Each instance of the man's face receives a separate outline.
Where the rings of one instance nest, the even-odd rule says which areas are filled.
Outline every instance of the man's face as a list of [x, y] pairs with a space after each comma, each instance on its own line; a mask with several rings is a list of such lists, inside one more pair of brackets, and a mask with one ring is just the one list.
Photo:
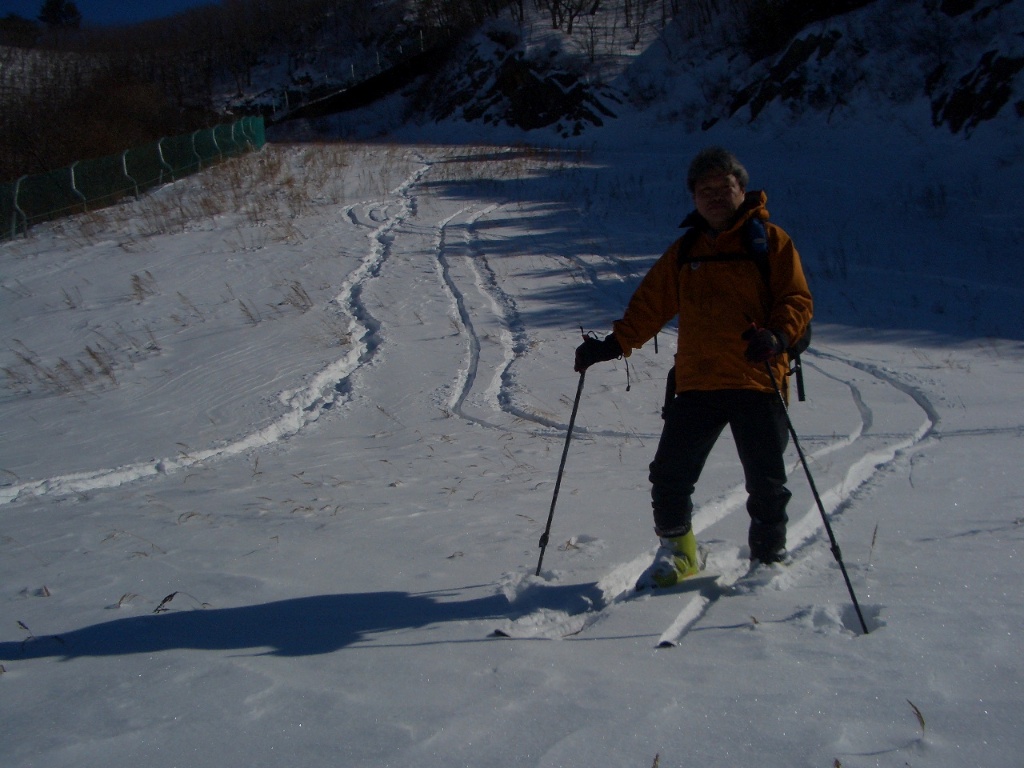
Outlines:
[[745, 198], [745, 190], [732, 174], [714, 172], [701, 177], [694, 186], [693, 198], [698, 212], [717, 230], [725, 229], [731, 221]]

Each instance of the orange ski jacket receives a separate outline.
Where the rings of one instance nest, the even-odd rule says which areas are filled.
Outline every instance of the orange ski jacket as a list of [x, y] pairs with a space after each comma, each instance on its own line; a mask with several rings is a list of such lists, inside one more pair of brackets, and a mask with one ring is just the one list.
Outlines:
[[[679, 316], [675, 371], [676, 391], [738, 389], [775, 392], [764, 364], [751, 363], [744, 357], [748, 342], [741, 337], [753, 324], [784, 335], [786, 344], [802, 337], [813, 315], [813, 301], [796, 248], [786, 232], [768, 221], [767, 197], [763, 191], [750, 191], [730, 229], [716, 233], [705, 224], [690, 253], [682, 255], [682, 265], [679, 251], [683, 237], [674, 242], [650, 269], [631, 298], [622, 318], [613, 323], [613, 331], [626, 357], [656, 335], [674, 316]], [[750, 216], [764, 219], [768, 237], [768, 283], [754, 260], [699, 261], [708, 257], [744, 253], [744, 226]], [[774, 363], [775, 379], [788, 398], [788, 359], [783, 353]]]

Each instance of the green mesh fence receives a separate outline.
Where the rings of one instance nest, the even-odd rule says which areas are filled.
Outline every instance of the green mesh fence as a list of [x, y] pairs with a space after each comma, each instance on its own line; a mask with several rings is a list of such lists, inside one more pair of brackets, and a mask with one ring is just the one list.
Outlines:
[[24, 177], [14, 182], [0, 184], [0, 239], [12, 238], [37, 223], [109, 205], [126, 196], [137, 196], [146, 190], [196, 172], [218, 161], [262, 148], [265, 143], [265, 126], [260, 115], [189, 134], [165, 138], [155, 143], [131, 149], [116, 155], [76, 162], [72, 166], [42, 174]]

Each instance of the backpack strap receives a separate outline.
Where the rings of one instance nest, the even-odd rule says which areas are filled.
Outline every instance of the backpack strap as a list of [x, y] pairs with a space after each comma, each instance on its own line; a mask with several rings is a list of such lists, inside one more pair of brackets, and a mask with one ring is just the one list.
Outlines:
[[743, 235], [745, 250], [739, 253], [717, 253], [697, 258], [692, 256], [693, 249], [702, 231], [701, 227], [684, 222], [684, 226], [689, 226], [680, 243], [678, 253], [678, 264], [680, 269], [687, 264], [741, 261], [753, 261], [758, 268], [766, 284], [770, 285], [770, 269], [767, 231], [763, 221], [756, 217], [751, 217], [744, 226]]

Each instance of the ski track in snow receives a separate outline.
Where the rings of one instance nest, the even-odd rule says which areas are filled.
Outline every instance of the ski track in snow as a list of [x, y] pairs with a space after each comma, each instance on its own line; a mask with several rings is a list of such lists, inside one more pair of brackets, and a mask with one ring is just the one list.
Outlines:
[[[461, 331], [466, 338], [468, 349], [467, 359], [453, 386], [453, 393], [447, 404], [448, 409], [465, 420], [490, 428], [509, 429], [467, 409], [469, 398], [486, 413], [504, 413], [517, 419], [557, 432], [565, 432], [567, 424], [540, 415], [516, 404], [512, 395], [512, 367], [526, 352], [528, 335], [513, 298], [502, 289], [476, 233], [478, 221], [500, 208], [496, 205], [490, 205], [480, 210], [465, 208], [441, 222], [436, 242], [437, 264], [441, 281], [448, 293]], [[495, 372], [485, 387], [478, 387], [485, 349]], [[461, 288], [459, 278], [471, 285], [480, 300], [473, 303], [468, 289]], [[462, 229], [463, 236], [460, 242], [452, 243], [449, 232], [457, 227]], [[478, 331], [478, 325], [490, 328], [487, 334]], [[461, 272], [453, 267], [456, 261], [461, 265]], [[484, 343], [496, 339], [496, 343]]]
[[[0, 504], [13, 502], [24, 495], [64, 495], [117, 486], [189, 468], [198, 464], [232, 457], [295, 435], [350, 392], [349, 380], [354, 372], [371, 361], [379, 344], [379, 325], [360, 299], [364, 285], [378, 275], [391, 250], [395, 228], [415, 213], [415, 206], [410, 191], [430, 169], [425, 165], [413, 172], [392, 194], [394, 199], [351, 206], [343, 211], [354, 225], [373, 227], [368, 236], [370, 246], [360, 265], [343, 282], [341, 290], [331, 302], [350, 316], [348, 331], [356, 342], [344, 356], [315, 375], [309, 384], [301, 389], [282, 392], [278, 397], [288, 410], [269, 426], [221, 446], [188, 454], [131, 464], [115, 468], [69, 474], [0, 488]], [[389, 214], [392, 208], [399, 209], [396, 215]]]
[[[366, 201], [348, 206], [341, 211], [353, 226], [367, 228], [368, 248], [359, 265], [346, 277], [335, 297], [328, 303], [347, 319], [347, 333], [355, 342], [341, 358], [316, 373], [304, 387], [279, 393], [278, 399], [287, 410], [271, 424], [255, 432], [213, 448], [116, 467], [67, 474], [0, 487], [0, 504], [12, 503], [23, 496], [66, 495], [117, 486], [183, 470], [198, 464], [225, 459], [292, 437], [326, 411], [353, 398], [357, 390], [352, 381], [354, 374], [374, 364], [384, 329], [362, 298], [365, 288], [379, 278], [405, 226], [416, 220], [418, 211], [415, 190], [432, 169], [431, 160], [418, 156], [421, 164], [384, 200]], [[447, 408], [466, 420], [491, 428], [502, 428], [480, 415], [468, 413], [466, 403], [476, 388], [481, 359], [481, 337], [476, 331], [469, 299], [453, 273], [452, 262], [464, 259], [469, 280], [484, 300], [472, 306], [475, 311], [485, 304], [496, 323], [500, 349], [494, 375], [480, 399], [494, 412], [502, 412], [553, 431], [564, 431], [566, 425], [516, 406], [509, 392], [511, 367], [526, 349], [526, 331], [511, 297], [502, 290], [475, 235], [475, 223], [499, 207], [490, 205], [476, 211], [469, 205], [436, 223], [433, 247], [439, 278], [455, 311], [460, 332], [468, 344], [468, 354], [451, 387]], [[463, 231], [463, 242], [452, 245], [450, 231], [458, 228]]]
[[[64, 494], [117, 486], [239, 454], [293, 436], [327, 410], [360, 395], [352, 377], [375, 364], [387, 330], [363, 300], [364, 290], [380, 277], [400, 238], [429, 235], [437, 280], [466, 349], [461, 366], [445, 388], [448, 394], [442, 407], [466, 421], [494, 429], [510, 429], [492, 418], [501, 413], [551, 431], [564, 432], [568, 425], [516, 405], [512, 392], [512, 368], [528, 347], [528, 332], [512, 297], [502, 289], [477, 235], [477, 224], [501, 206], [466, 206], [432, 224], [421, 222], [416, 190], [432, 168], [431, 160], [419, 156], [420, 164], [386, 199], [352, 204], [342, 211], [353, 226], [366, 228], [368, 247], [359, 265], [348, 275], [330, 304], [346, 319], [353, 345], [341, 358], [318, 372], [304, 387], [279, 394], [286, 412], [268, 427], [210, 450], [115, 468], [59, 476], [0, 489], [0, 503], [9, 503], [23, 495]], [[915, 431], [886, 439], [883, 447], [867, 448], [850, 465], [841, 481], [819, 494], [829, 516], [837, 515], [853, 503], [854, 493], [903, 452], [925, 439], [938, 424], [937, 412], [923, 393], [876, 366], [811, 349], [807, 366], [847, 387], [860, 419], [854, 430], [807, 455], [811, 461], [858, 444], [873, 428], [876, 417], [853, 379], [828, 369], [838, 365], [862, 372], [911, 398], [924, 416]], [[629, 562], [613, 567], [597, 586], [600, 594], [581, 609], [534, 608], [502, 628], [510, 636], [553, 638], [578, 636], [625, 603], [635, 603], [633, 587], [654, 552], [646, 552]], [[711, 556], [711, 567], [718, 577], [690, 593], [659, 639], [659, 646], [674, 646], [708, 614], [720, 598], [738, 589], [762, 588], [798, 578], [797, 569], [750, 569], [738, 550], [727, 547]], [[744, 512], [745, 491], [741, 484], [717, 500], [703, 506], [693, 520], [698, 534], [731, 515]], [[789, 524], [790, 552], [802, 551], [824, 531], [816, 504]], [[513, 603], [544, 602], [545, 577], [511, 586]], [[598, 270], [580, 257], [569, 262], [596, 289], [602, 289]], [[620, 438], [620, 432], [585, 430], [590, 437]], [[489, 367], [495, 372], [485, 383], [481, 372]], [[797, 461], [789, 472], [803, 472]]]

